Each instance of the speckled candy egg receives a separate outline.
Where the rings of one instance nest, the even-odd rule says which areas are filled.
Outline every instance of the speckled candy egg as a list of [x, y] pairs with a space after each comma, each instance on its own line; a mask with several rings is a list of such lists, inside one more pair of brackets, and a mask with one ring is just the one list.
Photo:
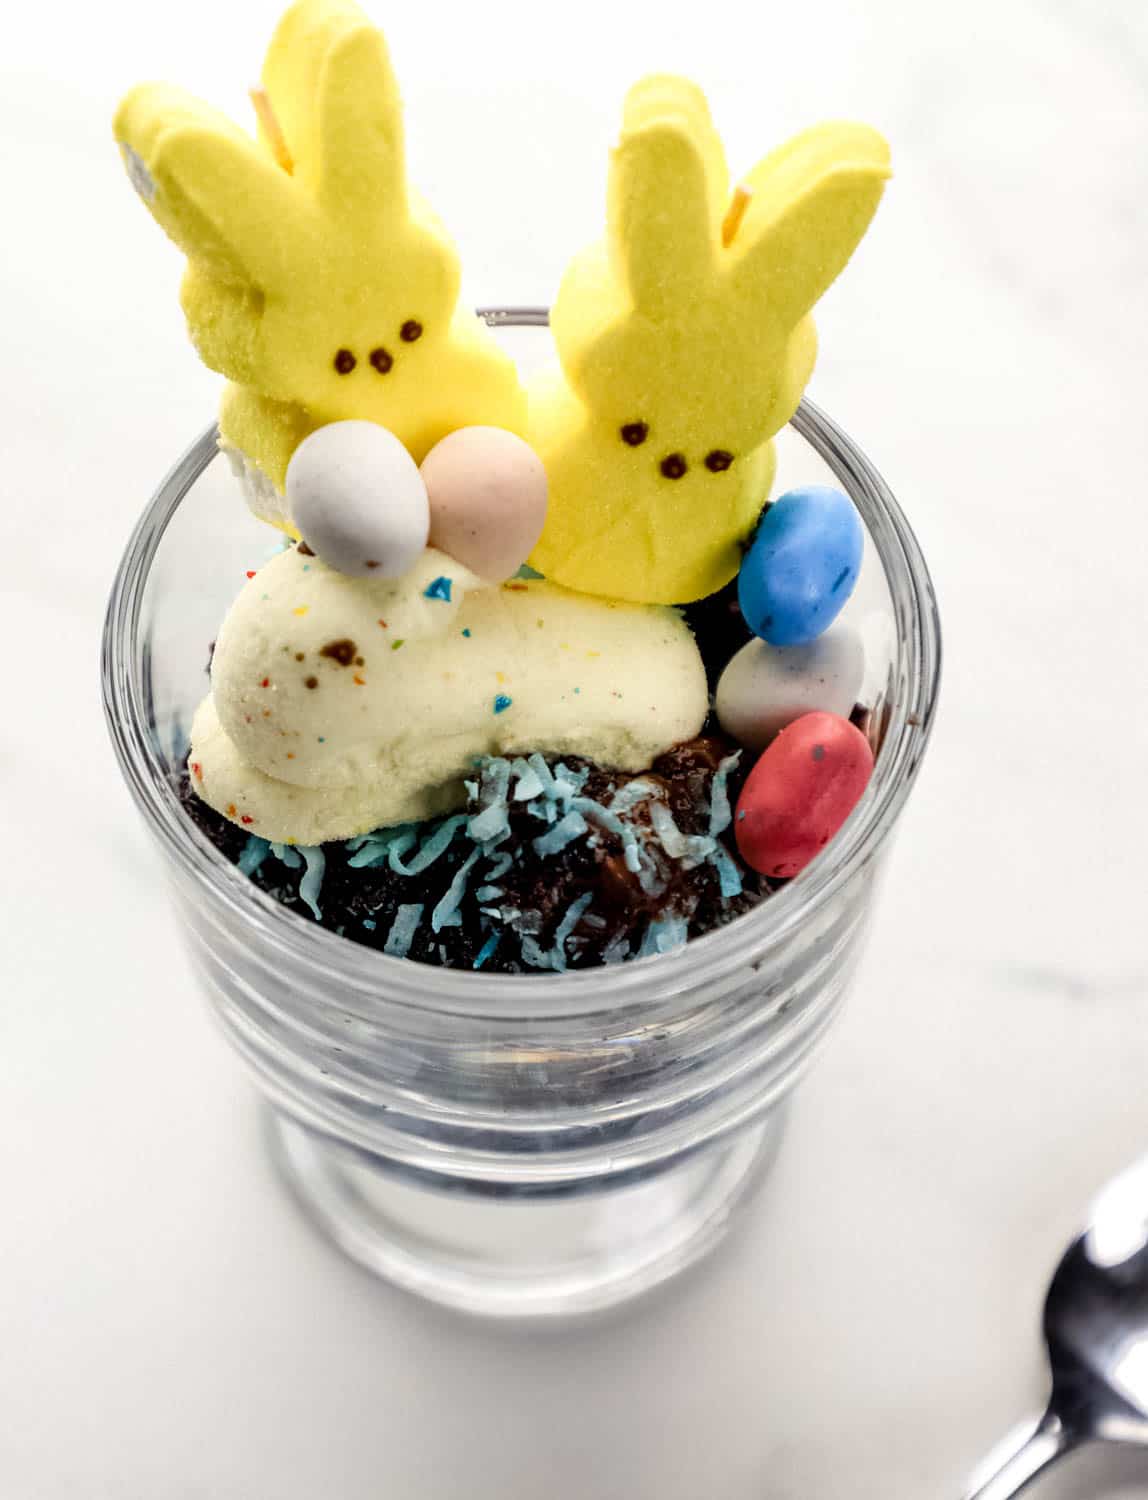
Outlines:
[[348, 420], [325, 425], [306, 437], [296, 450], [287, 469], [285, 491], [289, 514], [307, 545], [333, 570], [355, 577], [398, 578], [405, 574], [428, 544], [429, 510], [425, 485], [416, 464], [401, 441], [383, 426], [366, 420]]
[[768, 508], [740, 568], [738, 584], [739, 603], [746, 622], [756, 635], [777, 647], [811, 643], [829, 627], [851, 594], [859, 573], [863, 547], [863, 529], [855, 507], [843, 492], [827, 486], [808, 486], [787, 492]]
[[873, 753], [863, 734], [849, 721], [832, 713], [815, 712], [803, 716], [784, 728], [758, 760], [745, 783], [737, 806], [734, 827], [738, 851], [749, 866], [769, 878], [788, 878], [798, 875], [838, 832], [863, 793], [873, 770]]
[[476, 426], [457, 430], [440, 441], [423, 460], [422, 473], [430, 501], [430, 543], [484, 579], [497, 583], [513, 576], [528, 557], [541, 535], [546, 514], [547, 480], [541, 460], [527, 443], [509, 431], [494, 427]]
[[787, 724], [816, 709], [847, 717], [857, 701], [863, 680], [865, 657], [860, 635], [848, 625], [840, 622], [809, 645], [777, 648], [760, 639], [751, 640], [732, 657], [719, 678], [715, 696], [715, 711], [723, 729], [743, 747], [760, 753]]

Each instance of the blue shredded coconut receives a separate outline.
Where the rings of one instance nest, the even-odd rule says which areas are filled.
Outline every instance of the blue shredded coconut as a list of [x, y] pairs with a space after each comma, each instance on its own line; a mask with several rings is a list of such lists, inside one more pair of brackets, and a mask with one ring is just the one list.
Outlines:
[[501, 932], [495, 932], [485, 942], [473, 962], [472, 967], [479, 970], [495, 951], [501, 938]]
[[304, 861], [306, 868], [299, 885], [299, 897], [308, 906], [317, 921], [322, 919], [322, 913], [318, 901], [321, 890], [326, 861], [322, 848], [318, 846], [299, 846], [298, 851]]
[[418, 833], [413, 830], [407, 830], [397, 835], [388, 845], [386, 851], [387, 862], [392, 871], [399, 874], [406, 873], [402, 862], [402, 856], [410, 851], [418, 841]]
[[679, 830], [668, 808], [661, 801], [652, 801], [650, 805], [650, 816], [655, 831], [662, 846], [671, 857], [679, 861], [685, 869], [693, 869], [705, 861], [711, 854], [715, 846], [715, 840], [708, 835], [688, 835]]
[[544, 786], [535, 769], [524, 760], [516, 759], [513, 763], [512, 769], [516, 772], [518, 779], [513, 795], [515, 801], [532, 801], [544, 793]]
[[563, 917], [555, 933], [553, 953], [558, 957], [562, 967], [565, 967], [565, 946], [593, 898], [593, 891], [585, 893], [572, 902]]
[[431, 928], [437, 933], [444, 927], [461, 925], [461, 916], [459, 907], [466, 888], [469, 872], [481, 854], [481, 848], [475, 848], [455, 874], [445, 894], [436, 905], [431, 914]]
[[272, 851], [272, 845], [266, 840], [257, 835], [251, 834], [237, 862], [239, 870], [246, 876], [253, 875]]
[[402, 824], [389, 829], [377, 831], [348, 841], [348, 847], [355, 851], [348, 861], [348, 866], [356, 868], [377, 866], [388, 860], [392, 847], [398, 845], [400, 854], [411, 848], [417, 839], [416, 825]]
[[434, 579], [424, 591], [424, 598], [447, 602], [451, 601], [452, 580], [449, 576], [441, 575]]
[[509, 820], [506, 806], [492, 805], [472, 817], [467, 824], [467, 834], [475, 843], [484, 844], [494, 842], [509, 833]]
[[[463, 838], [472, 846], [428, 918], [433, 933], [462, 925], [462, 902], [473, 897], [489, 932], [473, 962], [475, 970], [487, 963], [507, 930], [515, 932], [525, 965], [539, 970], [564, 971], [581, 941], [577, 928], [601, 932], [608, 923], [590, 910], [595, 892], [585, 892], [571, 903], [556, 926], [549, 948], [542, 945], [540, 914], [504, 903], [505, 887], [498, 883], [513, 869], [518, 850], [508, 844], [511, 806], [536, 819], [542, 830], [531, 840], [534, 852], [545, 860], [585, 837], [594, 846], [605, 833], [620, 840], [625, 864], [653, 899], [665, 892], [671, 876], [669, 861], [690, 870], [708, 862], [714, 869], [723, 901], [743, 892], [742, 870], [719, 839], [732, 823], [727, 780], [740, 760], [740, 751], [724, 759], [712, 777], [706, 834], [687, 834], [677, 826], [659, 782], [638, 777], [616, 791], [607, 805], [583, 794], [589, 772], [560, 763], [551, 767], [537, 751], [526, 758], [475, 757], [476, 775], [465, 784], [476, 811], [449, 815], [426, 823], [395, 825], [347, 840], [349, 867], [364, 868], [385, 864], [401, 876], [419, 876]], [[240, 858], [240, 868], [250, 875], [271, 855], [290, 869], [304, 868], [298, 894], [318, 919], [325, 862], [322, 848], [271, 843], [251, 834]], [[675, 912], [650, 919], [640, 938], [620, 933], [600, 954], [605, 964], [674, 951], [686, 943], [690, 919]], [[387, 932], [383, 950], [391, 956], [406, 957], [424, 918], [424, 904], [399, 905]], [[629, 817], [645, 803], [647, 816], [636, 822]], [[360, 925], [373, 932], [377, 921], [367, 918]]]
[[666, 915], [654, 919], [650, 922], [637, 955], [643, 957], [671, 952], [685, 945], [688, 934], [688, 925], [685, 919], [678, 915]]
[[549, 857], [561, 851], [587, 831], [589, 824], [578, 810], [571, 810], [546, 833], [533, 840], [533, 848], [541, 857]]
[[493, 711], [495, 715], [501, 714], [511, 706], [513, 701], [510, 697], [504, 694], [499, 694], [495, 696], [493, 703]]
[[398, 906], [384, 945], [384, 952], [389, 956], [401, 958], [406, 956], [422, 918], [424, 907], [422, 903]]
[[739, 764], [742, 752], [738, 750], [721, 761], [712, 779], [710, 796], [711, 802], [709, 824], [709, 834], [714, 837], [720, 835], [731, 824], [731, 812], [728, 791], [728, 779], [730, 774]]
[[623, 961], [630, 955], [630, 940], [626, 934], [618, 934], [607, 946], [602, 953], [601, 957], [603, 965], [612, 965]]
[[466, 815], [455, 815], [438, 824], [422, 841], [417, 852], [405, 864], [402, 860], [398, 841], [393, 845], [389, 856], [392, 869], [401, 874], [413, 876], [423, 872], [448, 849], [456, 832], [467, 823]]
[[612, 796], [610, 810], [622, 814], [630, 811], [642, 802], [657, 798], [660, 794], [660, 789], [654, 784], [639, 777], [622, 787]]
[[511, 776], [511, 764], [502, 758], [496, 758], [489, 761], [481, 780], [480, 797], [484, 806], [495, 805], [505, 807]]
[[514, 862], [514, 856], [508, 851], [502, 851], [494, 856], [488, 866], [486, 872], [488, 881], [496, 881], [502, 878], [511, 868]]
[[726, 901], [742, 893], [743, 887], [742, 875], [737, 865], [723, 845], [718, 844], [710, 857], [713, 864], [719, 875], [719, 887], [722, 898]]

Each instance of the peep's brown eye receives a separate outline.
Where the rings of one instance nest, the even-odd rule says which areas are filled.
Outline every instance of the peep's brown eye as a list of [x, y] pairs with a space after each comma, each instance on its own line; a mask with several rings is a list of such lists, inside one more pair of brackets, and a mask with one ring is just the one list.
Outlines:
[[660, 471], [663, 476], [670, 479], [678, 479], [685, 475], [688, 466], [684, 455], [680, 453], [673, 453], [661, 460]]
[[622, 439], [628, 446], [637, 446], [645, 442], [649, 432], [648, 424], [642, 421], [624, 424], [619, 431]]
[[387, 374], [393, 366], [394, 362], [393, 358], [384, 347], [380, 346], [372, 350], [369, 358], [372, 366], [379, 374]]
[[353, 353], [348, 349], [340, 347], [334, 358], [334, 368], [341, 376], [350, 373], [355, 367], [357, 362]]
[[722, 472], [728, 469], [733, 461], [733, 454], [726, 450], [714, 449], [706, 456], [705, 463], [708, 470], [715, 473]]
[[423, 325], [417, 320], [412, 318], [405, 321], [402, 325], [400, 331], [400, 338], [405, 342], [412, 343], [418, 340], [423, 334]]

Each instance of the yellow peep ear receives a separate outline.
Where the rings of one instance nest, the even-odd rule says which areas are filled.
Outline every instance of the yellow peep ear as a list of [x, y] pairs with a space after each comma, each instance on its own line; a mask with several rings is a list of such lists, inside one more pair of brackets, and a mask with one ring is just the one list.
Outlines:
[[262, 289], [282, 283], [290, 274], [289, 262], [312, 232], [311, 213], [289, 176], [267, 157], [260, 147], [225, 116], [175, 87], [145, 84], [130, 91], [118, 108], [113, 126], [130, 178], [157, 222], [190, 259], [220, 279]]
[[792, 328], [805, 316], [845, 266], [873, 218], [891, 169], [888, 142], [875, 130], [862, 124], [828, 123], [806, 130], [763, 159], [743, 180], [753, 196], [730, 249], [732, 282], [737, 294], [759, 305], [766, 304], [776, 327]]
[[657, 74], [636, 84], [627, 95], [620, 141], [612, 154], [608, 194], [608, 227], [611, 259], [637, 310], [657, 320], [704, 291], [715, 270], [720, 220], [728, 190], [728, 172], [721, 142], [713, 126], [704, 94], [687, 79]]
[[405, 220], [407, 196], [401, 102], [384, 38], [352, 0], [298, 0], [283, 16], [268, 48], [262, 78], [294, 163], [295, 174], [316, 198], [324, 214], [334, 221], [376, 229]]

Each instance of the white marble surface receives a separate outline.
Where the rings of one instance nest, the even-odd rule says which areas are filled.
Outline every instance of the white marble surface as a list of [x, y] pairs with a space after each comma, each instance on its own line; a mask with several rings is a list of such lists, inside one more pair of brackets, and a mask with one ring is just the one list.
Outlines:
[[[1148, 11], [1128, 0], [887, 0], [576, 6], [559, 37], [559, 10], [532, 4], [383, 8], [408, 97], [415, 170], [466, 247], [473, 293], [484, 300], [543, 298], [600, 213], [603, 157], [624, 83], [649, 65], [686, 67], [708, 85], [735, 164], [810, 117], [851, 112], [881, 123], [893, 140], [898, 174], [864, 253], [821, 310], [824, 355], [812, 393], [863, 440], [904, 500], [932, 560], [945, 612], [948, 658], [942, 718], [890, 869], [874, 936], [850, 1010], [799, 1097], [786, 1152], [740, 1236], [685, 1284], [613, 1322], [559, 1335], [517, 1336], [435, 1314], [371, 1282], [312, 1237], [269, 1175], [246, 1080], [210, 1024], [183, 964], [154, 857], [120, 784], [100, 719], [95, 658], [104, 595], [128, 528], [169, 461], [210, 416], [215, 382], [189, 354], [175, 300], [179, 266], [123, 182], [106, 123], [117, 92], [141, 75], [172, 76], [238, 110], [274, 12], [271, 4], [203, 0], [177, 24], [169, 6], [114, 0], [96, 7], [22, 7], [0, 65], [5, 223], [0, 285], [3, 367], [5, 704], [0, 723], [4, 1001], [0, 1009], [0, 1493], [15, 1500], [454, 1500], [697, 1500], [955, 1497], [973, 1461], [1043, 1393], [1036, 1327], [1043, 1282], [1093, 1187], [1148, 1144], [1148, 979], [1143, 862], [1148, 833], [1144, 586], [1148, 539], [1143, 356], [1148, 310]], [[1039, 1491], [1051, 1497], [1148, 1494], [1148, 1456], [1085, 1457]], [[72, 905], [76, 868], [90, 877], [83, 905]]]

